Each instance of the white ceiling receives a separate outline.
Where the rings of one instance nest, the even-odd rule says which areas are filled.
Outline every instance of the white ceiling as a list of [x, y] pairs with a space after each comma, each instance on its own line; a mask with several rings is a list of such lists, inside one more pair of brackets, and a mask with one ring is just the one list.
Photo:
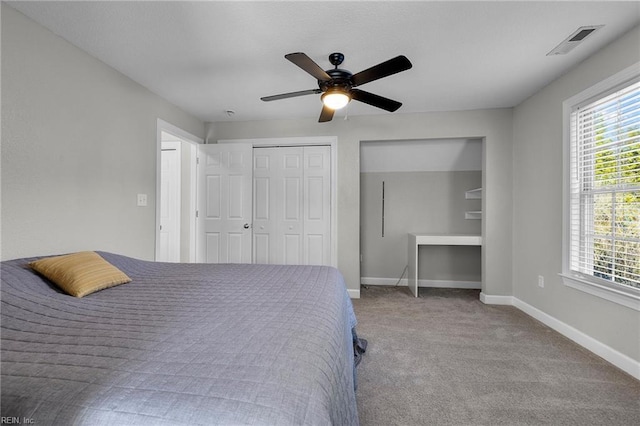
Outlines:
[[[322, 2], [228, 1], [190, 2], [54, 2], [8, 2], [14, 7], [57, 34], [203, 121], [236, 121], [287, 118], [317, 118], [321, 108], [318, 94], [265, 103], [259, 97], [318, 87], [314, 78], [283, 58], [286, 53], [303, 51], [326, 70], [331, 68], [327, 58], [331, 52], [342, 52], [347, 57], [341, 67], [354, 73], [401, 54], [407, 56], [413, 64], [413, 69], [361, 86], [365, 90], [403, 102], [403, 106], [394, 114], [437, 111], [508, 107], [515, 106], [602, 47], [611, 42], [640, 22], [640, 1], [537, 2], [449, 1]], [[566, 56], [545, 56], [581, 25], [606, 25]], [[390, 114], [354, 100], [346, 110], [349, 115]], [[235, 115], [228, 116], [225, 110], [235, 110]]]

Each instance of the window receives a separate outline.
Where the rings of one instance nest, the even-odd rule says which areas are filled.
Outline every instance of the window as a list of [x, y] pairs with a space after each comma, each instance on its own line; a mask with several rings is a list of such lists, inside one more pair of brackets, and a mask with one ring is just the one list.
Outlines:
[[568, 175], [565, 182], [566, 222], [564, 275], [570, 279], [564, 282], [576, 288], [591, 286], [584, 291], [609, 294], [604, 297], [614, 301], [624, 297], [623, 304], [640, 310], [640, 78], [636, 76], [623, 82], [612, 80], [607, 82], [609, 87], [598, 86], [599, 92], [594, 95], [592, 90], [573, 98], [569, 104], [565, 103], [565, 118], [568, 122]]

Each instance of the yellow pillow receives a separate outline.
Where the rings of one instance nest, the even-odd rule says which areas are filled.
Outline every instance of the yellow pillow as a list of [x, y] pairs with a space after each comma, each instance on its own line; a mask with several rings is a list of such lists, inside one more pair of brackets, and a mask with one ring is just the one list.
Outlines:
[[65, 255], [46, 258], [29, 263], [30, 267], [53, 282], [66, 293], [79, 298], [97, 291], [110, 287], [130, 282], [131, 280], [127, 275], [95, 253], [88, 251]]

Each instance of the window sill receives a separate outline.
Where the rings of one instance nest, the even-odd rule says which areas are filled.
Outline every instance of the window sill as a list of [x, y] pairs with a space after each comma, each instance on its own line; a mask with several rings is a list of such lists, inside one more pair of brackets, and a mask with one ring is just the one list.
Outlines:
[[594, 282], [579, 276], [571, 275], [567, 273], [559, 273], [563, 281], [564, 285], [610, 301], [638, 311], [640, 311], [640, 292], [632, 288], [626, 289], [615, 289]]

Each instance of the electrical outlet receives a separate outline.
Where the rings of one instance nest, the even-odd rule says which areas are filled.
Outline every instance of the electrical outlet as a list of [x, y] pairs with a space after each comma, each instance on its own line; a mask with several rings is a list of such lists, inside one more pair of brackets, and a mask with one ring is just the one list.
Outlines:
[[538, 285], [540, 288], [544, 288], [544, 277], [542, 275], [538, 275]]
[[137, 206], [147, 206], [147, 194], [137, 194]]

